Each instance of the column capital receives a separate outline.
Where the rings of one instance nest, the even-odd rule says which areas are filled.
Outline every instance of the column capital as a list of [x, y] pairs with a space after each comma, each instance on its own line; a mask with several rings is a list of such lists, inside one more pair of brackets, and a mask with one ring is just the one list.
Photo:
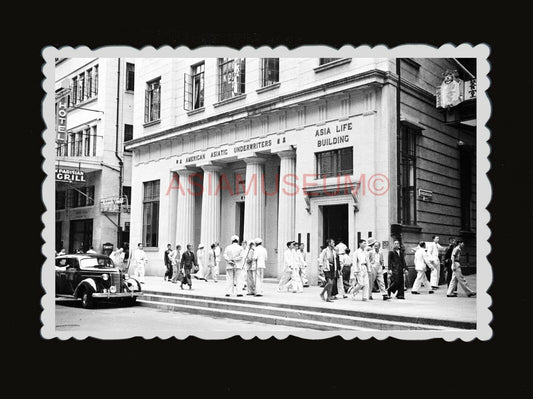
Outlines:
[[239, 160], [243, 160], [246, 164], [263, 164], [267, 162], [268, 158], [260, 156], [255, 153], [252, 154], [254, 155], [239, 156], [238, 158]]
[[179, 176], [189, 176], [193, 174], [201, 173], [203, 171], [199, 168], [198, 168], [186, 167], [188, 168], [183, 168], [175, 170], [176, 174], [177, 172]]
[[198, 168], [199, 166], [203, 171], [212, 172], [219, 172], [223, 170], [225, 168], [221, 165], [216, 163], [210, 162], [205, 162], [207, 163], [197, 164]]
[[286, 158], [295, 158], [296, 156], [296, 151], [294, 150], [284, 150], [274, 153], [278, 156], [283, 159]]

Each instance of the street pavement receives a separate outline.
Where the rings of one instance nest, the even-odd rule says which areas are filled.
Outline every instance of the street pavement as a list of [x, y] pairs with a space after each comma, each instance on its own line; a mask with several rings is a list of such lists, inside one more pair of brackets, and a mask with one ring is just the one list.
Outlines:
[[132, 336], [144, 335], [148, 331], [153, 334], [173, 334], [182, 332], [191, 333], [208, 331], [215, 332], [283, 332], [304, 331], [300, 328], [223, 318], [218, 318], [202, 315], [195, 315], [186, 313], [170, 312], [141, 306], [127, 307], [119, 304], [105, 303], [100, 303], [96, 309], [83, 309], [79, 301], [69, 299], [59, 298], [56, 302], [56, 332], [86, 332], [90, 335], [111, 334], [115, 333], [120, 335], [125, 332]]
[[[428, 294], [426, 290], [420, 289], [420, 295], [412, 295], [410, 288], [405, 294], [405, 300], [393, 298], [385, 302], [379, 293], [373, 293], [373, 300], [364, 302], [361, 299], [361, 292], [357, 295], [355, 300], [350, 297], [336, 300], [332, 302], [325, 302], [320, 299], [319, 294], [323, 289], [317, 286], [305, 287], [303, 293], [279, 292], [277, 280], [266, 278], [264, 285], [264, 297], [247, 296], [245, 291], [243, 291], [244, 296], [240, 298], [233, 296], [234, 300], [244, 299], [260, 303], [265, 302], [310, 306], [326, 309], [344, 309], [388, 315], [397, 315], [410, 317], [460, 321], [475, 322], [477, 311], [476, 307], [477, 301], [475, 297], [469, 299], [459, 286], [458, 291], [458, 297], [452, 298], [446, 297], [446, 285], [442, 285], [434, 294]], [[179, 284], [164, 281], [162, 277], [147, 276], [142, 290], [203, 296], [224, 297], [226, 287], [225, 276], [221, 275], [217, 283], [193, 279], [193, 289], [189, 290], [186, 285], [182, 291]], [[476, 292], [476, 275], [465, 276], [471, 288]]]

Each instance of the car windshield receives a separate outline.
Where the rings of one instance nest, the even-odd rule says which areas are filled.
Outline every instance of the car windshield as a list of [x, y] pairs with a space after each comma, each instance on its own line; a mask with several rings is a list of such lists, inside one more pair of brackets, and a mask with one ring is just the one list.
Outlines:
[[91, 267], [104, 268], [110, 268], [115, 266], [109, 258], [102, 258], [92, 257], [90, 258], [86, 258], [80, 259], [80, 267], [83, 268]]

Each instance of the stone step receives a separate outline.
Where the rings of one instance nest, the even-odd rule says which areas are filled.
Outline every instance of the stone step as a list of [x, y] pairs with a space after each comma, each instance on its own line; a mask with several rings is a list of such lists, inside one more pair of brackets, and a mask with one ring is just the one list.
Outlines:
[[235, 300], [218, 300], [221, 298], [212, 298], [187, 295], [146, 293], [138, 300], [141, 305], [167, 310], [178, 311], [222, 317], [235, 318], [244, 320], [323, 330], [354, 330], [358, 331], [379, 330], [437, 330], [452, 329], [447, 326], [431, 325], [418, 323], [395, 321], [365, 316], [357, 316], [330, 312], [322, 308], [310, 307], [303, 309], [297, 309], [280, 306], [271, 306], [272, 304]]
[[332, 308], [327, 308], [311, 305], [292, 304], [273, 302], [264, 297], [259, 300], [253, 300], [249, 299], [245, 296], [240, 298], [219, 296], [210, 296], [198, 294], [191, 294], [186, 291], [182, 292], [171, 293], [153, 290], [155, 291], [144, 291], [143, 295], [157, 295], [163, 297], [182, 297], [223, 303], [232, 305], [239, 304], [244, 304], [256, 306], [261, 305], [282, 310], [303, 311], [313, 312], [331, 317], [336, 317], [341, 316], [359, 319], [386, 321], [396, 323], [400, 326], [404, 323], [414, 329], [418, 325], [423, 329], [428, 329], [427, 325], [434, 329], [442, 328], [453, 329], [476, 329], [476, 322], [471, 322], [433, 318], [417, 317], [389, 314], [385, 314], [358, 310], [354, 309]]

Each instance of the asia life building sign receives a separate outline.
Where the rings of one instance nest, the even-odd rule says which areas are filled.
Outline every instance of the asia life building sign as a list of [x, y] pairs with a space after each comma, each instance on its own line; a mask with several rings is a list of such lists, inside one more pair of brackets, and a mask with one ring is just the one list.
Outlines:
[[476, 98], [477, 94], [477, 87], [476, 78], [468, 81], [464, 81], [458, 78], [458, 73], [454, 70], [447, 70], [444, 74], [444, 79], [441, 85], [436, 90], [436, 108], [448, 108], [456, 106], [465, 101]]

